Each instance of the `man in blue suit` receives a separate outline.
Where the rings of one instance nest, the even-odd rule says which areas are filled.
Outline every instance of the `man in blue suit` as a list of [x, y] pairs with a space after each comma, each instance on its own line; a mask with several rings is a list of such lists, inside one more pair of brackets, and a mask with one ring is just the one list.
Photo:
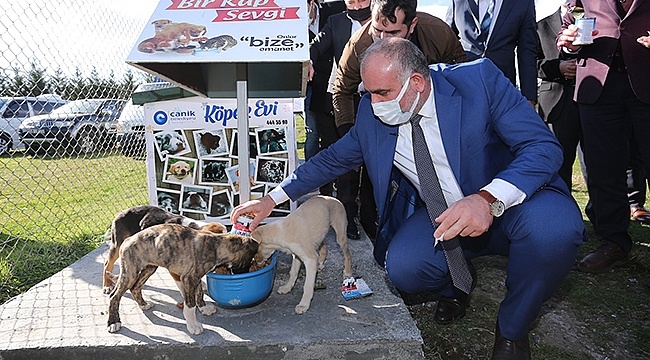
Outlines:
[[[536, 104], [537, 96], [537, 87], [536, 50], [537, 38], [534, 0], [452, 0], [448, 9], [446, 21], [455, 33], [460, 37], [460, 41], [470, 61], [481, 57], [489, 58], [506, 76], [514, 84], [519, 84], [520, 90], [532, 105]], [[518, 62], [515, 68], [515, 58]]]
[[[467, 260], [490, 253], [509, 256], [506, 281], [507, 293], [499, 308], [493, 359], [530, 359], [528, 332], [544, 301], [550, 297], [570, 271], [585, 233], [580, 211], [564, 183], [556, 173], [562, 161], [562, 150], [555, 138], [525, 99], [488, 59], [457, 65], [433, 65], [429, 69], [424, 57], [414, 44], [399, 37], [377, 41], [366, 51], [361, 64], [361, 75], [368, 93], [362, 99], [355, 124], [345, 136], [301, 166], [266, 197], [237, 206], [230, 218], [235, 219], [241, 214], [251, 212], [257, 215], [250, 226], [256, 227], [272, 210], [275, 205], [290, 198], [295, 200], [321, 184], [365, 162], [371, 180], [380, 217], [374, 253], [395, 287], [405, 293], [435, 292], [441, 296], [434, 319], [445, 324], [464, 315], [468, 297], [454, 287], [443, 252], [435, 242], [438, 237], [446, 241], [458, 236]], [[432, 223], [420, 195], [421, 188], [414, 160], [410, 118], [422, 116], [420, 123], [448, 208]]]

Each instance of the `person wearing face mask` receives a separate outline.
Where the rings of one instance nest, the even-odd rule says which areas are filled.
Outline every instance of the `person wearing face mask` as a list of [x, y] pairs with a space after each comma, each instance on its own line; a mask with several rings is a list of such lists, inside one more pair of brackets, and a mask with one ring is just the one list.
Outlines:
[[[339, 139], [339, 137], [335, 123], [332, 105], [331, 84], [336, 73], [336, 65], [341, 57], [344, 48], [351, 35], [370, 20], [370, 0], [345, 0], [346, 11], [330, 16], [321, 30], [310, 44], [310, 64], [323, 64], [318, 67], [310, 65], [309, 74], [312, 86], [312, 95], [310, 109], [314, 115], [320, 140], [320, 148], [324, 149]], [[361, 239], [355, 219], [358, 209], [356, 198], [359, 187], [359, 171], [354, 170], [336, 180], [337, 188], [336, 196], [344, 205], [348, 218], [347, 237], [354, 240]], [[371, 217], [374, 227], [375, 209], [374, 203], [364, 202], [364, 211], [371, 211], [370, 215], [362, 218]], [[331, 195], [332, 183], [321, 186], [321, 194], [326, 193], [323, 189], [330, 189], [329, 195]], [[370, 237], [374, 237], [374, 232], [366, 226], [366, 231]]]
[[[544, 302], [550, 297], [570, 271], [586, 232], [580, 210], [557, 172], [562, 162], [562, 149], [557, 140], [521, 94], [488, 58], [457, 65], [436, 64], [428, 67], [426, 58], [412, 42], [399, 38], [389, 38], [375, 43], [364, 52], [360, 72], [367, 92], [361, 100], [355, 124], [344, 137], [305, 163], [266, 196], [237, 206], [231, 214], [232, 221], [245, 212], [256, 214], [251, 226], [252, 230], [281, 202], [291, 199], [296, 200], [316, 186], [365, 163], [374, 188], [374, 195], [380, 216], [374, 255], [395, 287], [404, 293], [435, 293], [441, 295], [433, 320], [445, 325], [465, 315], [472, 287], [460, 289], [452, 278], [441, 242], [459, 242], [466, 261], [479, 256], [493, 254], [509, 256], [506, 280], [506, 294], [498, 311], [493, 359], [530, 359], [528, 333]], [[437, 217], [431, 217], [431, 197], [424, 203], [423, 198], [433, 189], [431, 178], [420, 172], [422, 155], [434, 169], [439, 181], [438, 191], [448, 207]], [[419, 122], [420, 134], [416, 132], [412, 123]]]
[[[320, 95], [312, 96], [313, 91], [318, 91], [327, 80], [327, 75], [318, 75], [314, 80], [309, 82], [307, 88], [304, 105], [305, 109], [305, 129], [306, 137], [304, 147], [305, 159], [308, 159], [320, 150], [319, 137], [317, 126], [317, 121], [315, 115], [311, 109], [311, 102], [314, 97], [318, 105]], [[326, 23], [330, 16], [341, 12], [345, 10], [345, 2], [338, 0], [324, 2], [320, 0], [307, 0], [307, 10], [309, 17], [308, 30], [310, 43], [314, 39], [319, 32], [324, 28]], [[322, 69], [323, 74], [331, 68], [331, 59], [323, 58], [318, 62], [314, 62], [314, 68]], [[331, 195], [332, 190], [331, 184], [321, 189], [321, 193]]]
[[[466, 56], [458, 38], [444, 21], [426, 13], [416, 12], [417, 0], [372, 0], [370, 7], [371, 11], [370, 21], [352, 36], [346, 45], [339, 60], [336, 77], [332, 89], [332, 98], [335, 120], [339, 136], [343, 136], [354, 125], [355, 113], [363, 86], [361, 80], [359, 69], [359, 58], [374, 41], [386, 37], [398, 37], [409, 39], [425, 54], [428, 64], [441, 62], [454, 63], [466, 61]], [[365, 170], [362, 166], [360, 173], [352, 172], [343, 176], [339, 181], [343, 186], [341, 196], [350, 203], [356, 199], [357, 190], [359, 194], [359, 220], [365, 231], [372, 239], [376, 233], [377, 210], [372, 196], [373, 188]]]

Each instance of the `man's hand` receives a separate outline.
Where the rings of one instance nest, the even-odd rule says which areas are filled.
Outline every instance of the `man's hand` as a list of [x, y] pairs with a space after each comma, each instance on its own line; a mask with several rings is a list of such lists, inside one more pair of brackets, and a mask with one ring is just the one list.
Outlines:
[[272, 198], [267, 195], [258, 200], [252, 200], [239, 205], [234, 208], [230, 216], [231, 224], [235, 224], [239, 216], [250, 213], [255, 214], [255, 216], [249, 227], [249, 231], [253, 231], [265, 218], [269, 216], [276, 205]]
[[576, 59], [573, 59], [569, 60], [561, 60], [559, 64], [559, 69], [565, 79], [571, 79], [575, 78], [577, 65], [576, 67]]
[[478, 194], [472, 194], [454, 203], [438, 217], [434, 220], [440, 224], [434, 233], [434, 237], [437, 238], [444, 235], [443, 240], [448, 240], [457, 236], [470, 237], [478, 237], [487, 231], [492, 224], [493, 220], [488, 202]]
[[311, 81], [313, 80], [313, 76], [315, 72], [313, 65], [310, 60], [308, 74], [309, 81]]
[[[558, 38], [557, 45], [558, 49], [563, 47], [567, 49], [572, 52], [574, 52], [580, 49], [582, 45], [573, 45], [578, 31], [578, 28], [574, 24], [570, 24], [567, 29], [563, 30]], [[592, 30], [592, 36], [595, 36], [600, 32], [597, 30]]]
[[648, 31], [649, 36], [642, 36], [638, 38], [637, 37], [637, 42], [638, 42], [645, 47], [649, 49], [650, 49], [650, 31]]

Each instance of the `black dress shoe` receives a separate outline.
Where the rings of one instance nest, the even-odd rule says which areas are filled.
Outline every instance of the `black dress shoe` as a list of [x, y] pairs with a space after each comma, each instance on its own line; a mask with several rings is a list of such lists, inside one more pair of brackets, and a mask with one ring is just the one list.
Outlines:
[[623, 262], [627, 259], [628, 254], [624, 253], [618, 245], [605, 239], [597, 248], [585, 256], [579, 263], [577, 267], [579, 271], [593, 273], [602, 273], [607, 271], [616, 265]]
[[497, 324], [495, 339], [495, 343], [491, 360], [530, 360], [531, 357], [528, 334], [526, 336], [523, 340], [517, 341], [513, 341], [502, 337], [500, 331], [498, 323]]
[[465, 314], [469, 301], [469, 295], [464, 295], [464, 296], [457, 298], [440, 297], [435, 314], [434, 315], [434, 319], [437, 323], [446, 325], [451, 323], [455, 320], [462, 318]]
[[359, 240], [360, 236], [358, 228], [354, 219], [348, 219], [347, 229], [346, 234], [347, 232], [347, 237], [352, 240]]
[[[456, 298], [440, 297], [434, 316], [435, 321], [440, 324], [449, 324], [458, 319], [462, 318], [466, 313], [469, 302], [470, 294], [464, 294]], [[473, 279], [471, 289], [475, 288], [477, 278], [476, 271], [472, 263], [468, 260], [469, 269]]]

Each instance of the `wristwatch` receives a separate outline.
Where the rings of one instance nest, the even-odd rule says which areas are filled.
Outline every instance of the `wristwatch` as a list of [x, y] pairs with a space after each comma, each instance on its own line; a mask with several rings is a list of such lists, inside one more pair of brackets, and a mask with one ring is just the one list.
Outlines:
[[485, 190], [480, 190], [477, 194], [487, 201], [490, 206], [490, 210], [491, 214], [495, 217], [499, 217], [504, 214], [505, 208], [505, 204], [500, 200], [494, 197], [492, 194]]

